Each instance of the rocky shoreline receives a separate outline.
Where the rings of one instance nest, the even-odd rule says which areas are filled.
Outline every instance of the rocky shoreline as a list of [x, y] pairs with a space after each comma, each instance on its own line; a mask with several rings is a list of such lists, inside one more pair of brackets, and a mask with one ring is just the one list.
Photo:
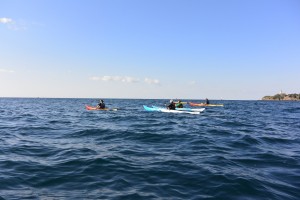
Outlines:
[[300, 94], [295, 94], [297, 93], [291, 94], [279, 93], [281, 94], [277, 94], [273, 96], [265, 96], [261, 99], [264, 100], [273, 100], [282, 101], [280, 100], [285, 101], [300, 101]]

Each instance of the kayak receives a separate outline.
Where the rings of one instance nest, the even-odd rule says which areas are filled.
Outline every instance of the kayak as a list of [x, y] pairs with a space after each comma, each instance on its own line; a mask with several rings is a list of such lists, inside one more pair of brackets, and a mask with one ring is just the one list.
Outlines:
[[153, 107], [149, 107], [145, 105], [143, 105], [144, 109], [147, 111], [160, 111], [160, 108], [156, 107], [155, 108]]
[[155, 109], [157, 109], [161, 111], [162, 112], [176, 113], [180, 113], [195, 114], [200, 114], [200, 112], [198, 111], [187, 111], [181, 110], [183, 111], [177, 110], [170, 110], [166, 108], [154, 106], [151, 106]]
[[162, 112], [173, 113], [179, 113], [194, 114], [200, 114], [200, 112], [188, 111], [184, 111], [174, 110], [164, 109], [159, 110]]
[[206, 109], [204, 108], [195, 109], [189, 108], [175, 108], [176, 110], [183, 111], [191, 111], [198, 112], [202, 112]]
[[88, 105], [84, 106], [86, 107], [86, 110], [95, 110], [110, 111], [117, 111], [117, 108], [113, 108], [111, 109], [107, 108], [101, 109], [102, 108], [93, 107]]
[[[206, 109], [204, 108], [194, 109], [192, 108], [174, 108], [179, 111], [183, 111], [198, 112], [202, 112]], [[151, 106], [154, 108], [159, 109], [166, 109], [164, 108], [155, 106]]]
[[206, 106], [210, 107], [221, 106], [225, 106], [222, 104], [211, 104], [199, 103], [195, 103], [189, 102], [189, 105], [192, 106]]
[[193, 114], [200, 114], [200, 112], [186, 111], [172, 110], [166, 109], [168, 108], [158, 107], [154, 106], [150, 107], [143, 105], [144, 109], [147, 111], [156, 111], [160, 112], [173, 113], [178, 113]]

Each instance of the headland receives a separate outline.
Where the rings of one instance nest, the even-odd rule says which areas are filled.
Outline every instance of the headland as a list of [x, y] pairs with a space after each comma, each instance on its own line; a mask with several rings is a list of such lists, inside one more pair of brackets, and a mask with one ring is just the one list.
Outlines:
[[291, 94], [280, 93], [278, 94], [277, 94], [273, 96], [265, 96], [261, 99], [264, 100], [270, 100], [285, 101], [300, 101], [300, 94], [295, 94], [297, 93]]

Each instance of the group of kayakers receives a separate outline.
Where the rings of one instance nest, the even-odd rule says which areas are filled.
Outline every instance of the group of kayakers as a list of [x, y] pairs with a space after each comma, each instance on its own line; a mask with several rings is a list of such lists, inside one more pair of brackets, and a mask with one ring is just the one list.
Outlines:
[[[169, 104], [167, 105], [167, 109], [171, 110], [175, 110], [177, 108], [183, 108], [183, 104], [181, 100], [178, 100], [176, 103], [175, 101], [171, 99]], [[206, 97], [205, 102], [206, 106], [207, 105], [211, 103], [209, 101]]]
[[[167, 109], [171, 110], [175, 110], [177, 108], [183, 108], [183, 104], [181, 100], [178, 100], [176, 103], [175, 101], [171, 99], [169, 104], [167, 105]], [[96, 108], [99, 109], [104, 109], [105, 107], [105, 105], [104, 100], [100, 99], [98, 104]], [[205, 102], [205, 104], [210, 104], [209, 100], [206, 97]]]

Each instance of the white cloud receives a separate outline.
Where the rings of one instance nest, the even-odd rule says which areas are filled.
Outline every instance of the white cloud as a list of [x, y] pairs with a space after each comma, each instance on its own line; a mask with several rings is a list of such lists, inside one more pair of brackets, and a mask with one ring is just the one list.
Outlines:
[[192, 81], [188, 82], [188, 84], [189, 85], [194, 86], [192, 85], [197, 85], [197, 81]]
[[101, 77], [91, 77], [90, 80], [97, 81], [114, 81], [119, 82], [132, 83], [139, 82], [139, 79], [137, 78], [126, 76], [103, 76]]
[[17, 31], [27, 30], [29, 26], [34, 25], [31, 23], [29, 23], [24, 20], [20, 20], [16, 21], [10, 18], [7, 18], [3, 17], [5, 18], [0, 18], [0, 24], [5, 24], [8, 28], [8, 29], [12, 30]]
[[14, 71], [13, 70], [1, 69], [0, 68], [0, 73], [14, 73]]
[[90, 80], [96, 81], [100, 80], [100, 77], [90, 77]]
[[127, 77], [122, 77], [121, 81], [124, 82], [132, 83], [133, 82], [139, 82], [139, 79], [137, 78], [131, 77], [125, 76]]
[[158, 84], [159, 86], [160, 82], [160, 81], [156, 79], [145, 78], [144, 81], [149, 84]]
[[6, 24], [14, 22], [13, 21], [13, 20], [9, 18], [0, 18], [0, 23]]
[[[93, 76], [95, 77], [91, 77], [88, 79], [95, 81], [104, 81], [108, 82], [109, 81], [118, 82], [131, 83], [135, 83], [140, 82], [140, 79], [138, 78], [127, 76]], [[160, 85], [160, 81], [156, 79], [145, 78], [144, 81], [145, 83], [150, 84], [156, 85]]]

